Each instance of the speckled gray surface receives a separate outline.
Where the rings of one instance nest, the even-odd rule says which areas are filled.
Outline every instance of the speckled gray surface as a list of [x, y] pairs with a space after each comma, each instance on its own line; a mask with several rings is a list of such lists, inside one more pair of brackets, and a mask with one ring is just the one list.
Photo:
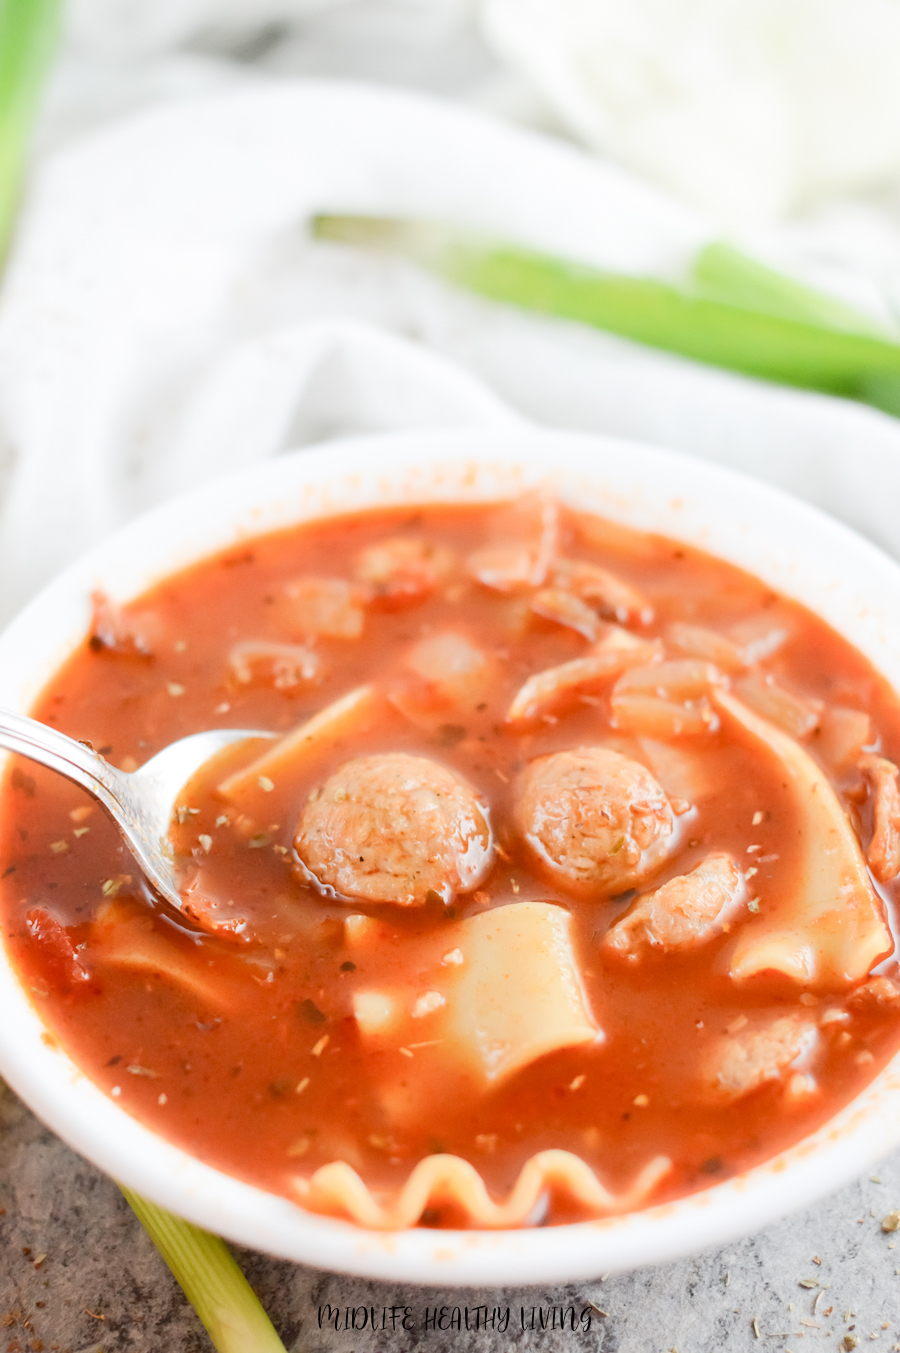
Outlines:
[[[550, 1353], [579, 1349], [618, 1353], [706, 1353], [710, 1350], [809, 1353], [818, 1348], [839, 1349], [846, 1336], [887, 1349], [900, 1349], [900, 1236], [882, 1232], [881, 1218], [900, 1204], [900, 1152], [878, 1167], [879, 1184], [867, 1176], [817, 1207], [725, 1249], [660, 1267], [567, 1287], [473, 1290], [402, 1287], [323, 1273], [243, 1250], [237, 1255], [291, 1353], [404, 1353], [408, 1350], [540, 1349]], [[115, 1186], [51, 1135], [7, 1090], [0, 1094], [0, 1280], [0, 1353], [57, 1353], [200, 1353], [211, 1348], [207, 1336]], [[384, 1330], [319, 1328], [318, 1312], [325, 1307], [409, 1308], [408, 1329]], [[499, 1308], [503, 1328], [465, 1330], [465, 1308], [472, 1327], [478, 1307]], [[433, 1327], [434, 1311], [444, 1307], [443, 1330]], [[566, 1311], [566, 1330], [560, 1330], [560, 1308]], [[456, 1307], [462, 1330], [453, 1327]]]

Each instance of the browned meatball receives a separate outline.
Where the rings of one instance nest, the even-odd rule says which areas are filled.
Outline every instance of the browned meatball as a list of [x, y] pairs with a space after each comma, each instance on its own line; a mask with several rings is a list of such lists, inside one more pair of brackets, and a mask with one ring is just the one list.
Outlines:
[[627, 890], [649, 876], [663, 862], [672, 839], [675, 818], [660, 784], [643, 765], [602, 747], [584, 747], [541, 757], [530, 764], [522, 777], [516, 808], [517, 824], [527, 843], [554, 881], [581, 895], [614, 894]]
[[296, 830], [295, 847], [304, 868], [315, 880], [343, 897], [405, 906], [422, 905], [432, 891], [448, 902], [454, 894], [476, 888], [490, 867], [492, 844], [486, 809], [470, 786], [446, 768], [425, 758], [402, 753], [362, 756], [346, 763], [332, 775], [303, 811]]
[[708, 1046], [701, 1062], [701, 1082], [708, 1098], [722, 1101], [737, 1100], [768, 1082], [781, 1079], [792, 1062], [815, 1047], [817, 1032], [815, 1022], [798, 1011], [791, 1011], [780, 1017], [775, 1017], [769, 1012], [754, 1012], [751, 1019], [738, 1030], [732, 1025], [732, 1033], [725, 1032]]
[[654, 949], [664, 953], [672, 953], [695, 948], [722, 932], [728, 915], [744, 887], [743, 877], [731, 856], [724, 852], [715, 852], [707, 857], [688, 873], [676, 876], [655, 890], [642, 894], [623, 917], [613, 925], [603, 941], [602, 949], [607, 954], [634, 963]]

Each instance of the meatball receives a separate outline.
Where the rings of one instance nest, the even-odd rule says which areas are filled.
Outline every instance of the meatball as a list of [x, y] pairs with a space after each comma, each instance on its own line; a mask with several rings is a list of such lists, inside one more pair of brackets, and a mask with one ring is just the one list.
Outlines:
[[725, 925], [724, 917], [737, 899], [744, 885], [743, 877], [731, 856], [724, 852], [716, 852], [707, 857], [688, 873], [674, 877], [657, 889], [641, 895], [625, 915], [614, 924], [603, 941], [603, 952], [634, 963], [653, 949], [666, 953], [680, 952], [702, 945], [720, 933]]
[[400, 753], [361, 756], [344, 764], [310, 800], [299, 819], [295, 839], [301, 874], [347, 898], [406, 906], [422, 905], [431, 892], [448, 902], [457, 891], [469, 891], [480, 884], [491, 863], [492, 843], [486, 807], [480, 803], [473, 789], [448, 769], [426, 758]]
[[538, 758], [529, 765], [521, 780], [515, 812], [518, 826], [527, 843], [554, 881], [581, 895], [616, 894], [635, 886], [662, 864], [673, 838], [674, 815], [660, 784], [643, 765], [603, 747], [583, 747]]
[[764, 1012], [756, 1013], [738, 1029], [739, 1019], [732, 1023], [731, 1030], [713, 1041], [707, 1049], [701, 1064], [702, 1083], [707, 1096], [713, 1100], [734, 1101], [752, 1092], [768, 1082], [781, 1079], [792, 1062], [814, 1047], [817, 1037], [816, 1024], [798, 1012], [792, 1011], [776, 1019]]

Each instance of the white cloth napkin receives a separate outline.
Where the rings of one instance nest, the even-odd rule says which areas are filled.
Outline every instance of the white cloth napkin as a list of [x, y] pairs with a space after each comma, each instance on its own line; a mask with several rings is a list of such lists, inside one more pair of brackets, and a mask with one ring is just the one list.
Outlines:
[[328, 208], [409, 214], [455, 221], [613, 268], [673, 273], [710, 233], [706, 222], [622, 173], [561, 144], [423, 96], [324, 81], [239, 89], [152, 110], [82, 141], [45, 163], [36, 176], [0, 303], [0, 425], [5, 453], [6, 492], [0, 524], [0, 578], [6, 615], [74, 554], [142, 508], [223, 471], [325, 437], [367, 429], [483, 423], [521, 417], [655, 441], [745, 469], [819, 503], [899, 554], [900, 424], [872, 410], [750, 382], [664, 356], [571, 324], [530, 316], [454, 291], [406, 264], [309, 241], [304, 225], [311, 212]]

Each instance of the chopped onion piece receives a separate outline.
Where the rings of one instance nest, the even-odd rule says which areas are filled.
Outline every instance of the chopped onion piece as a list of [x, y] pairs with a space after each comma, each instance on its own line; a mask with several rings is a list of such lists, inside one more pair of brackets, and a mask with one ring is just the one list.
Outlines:
[[714, 712], [706, 699], [691, 707], [651, 696], [623, 694], [613, 695], [610, 703], [615, 727], [634, 736], [662, 739], [702, 735], [714, 731], [718, 725]]
[[735, 673], [746, 670], [747, 664], [744, 654], [736, 644], [724, 635], [710, 629], [680, 622], [675, 622], [669, 626], [666, 637], [669, 643], [684, 654], [714, 663], [722, 672]]
[[586, 603], [570, 593], [556, 588], [542, 588], [535, 593], [530, 604], [532, 611], [541, 618], [574, 630], [590, 641], [596, 641], [604, 627], [596, 612]]
[[718, 719], [707, 697], [709, 693], [723, 679], [713, 664], [694, 659], [684, 659], [631, 668], [620, 677], [612, 691], [610, 706], [615, 728], [625, 733], [662, 740], [707, 734], [718, 728]]
[[764, 614], [752, 616], [729, 626], [729, 635], [741, 650], [749, 667], [764, 661], [775, 654], [791, 636], [790, 631], [783, 623], [774, 623]]
[[714, 686], [721, 685], [721, 676], [714, 664], [694, 659], [680, 659], [667, 661], [643, 667], [632, 667], [618, 680], [614, 693], [652, 695], [662, 699], [676, 702], [697, 700], [708, 694]]
[[644, 737], [637, 741], [637, 757], [647, 764], [661, 785], [674, 808], [676, 802], [680, 801], [689, 805], [694, 805], [714, 792], [714, 780], [707, 757], [702, 750]]
[[835, 706], [824, 710], [819, 722], [819, 732], [815, 744], [815, 752], [837, 770], [845, 769], [857, 763], [864, 749], [872, 740], [872, 728], [870, 716], [863, 711], [849, 707]]
[[512, 504], [494, 514], [494, 542], [475, 551], [468, 557], [466, 568], [469, 576], [484, 586], [496, 591], [507, 592], [539, 587], [544, 583], [557, 550], [559, 526], [559, 510], [556, 503], [539, 490], [524, 495]]
[[356, 991], [352, 998], [353, 1014], [360, 1032], [367, 1037], [383, 1035], [391, 1031], [398, 1018], [398, 1006], [396, 1000], [387, 992], [375, 990]]
[[737, 684], [736, 689], [742, 700], [759, 714], [782, 728], [794, 738], [806, 738], [818, 725], [824, 705], [822, 701], [815, 698], [799, 696], [790, 692], [778, 683], [772, 675], [755, 673], [748, 676]]
[[610, 626], [598, 644], [585, 656], [535, 674], [524, 683], [515, 697], [505, 718], [512, 723], [537, 717], [540, 713], [581, 690], [592, 689], [618, 676], [630, 666], [649, 663], [660, 651], [654, 642], [637, 638], [618, 626]]
[[487, 694], [494, 673], [494, 664], [482, 650], [476, 646], [464, 635], [455, 631], [445, 631], [422, 638], [407, 653], [404, 660], [405, 669], [421, 683], [422, 690], [410, 690], [407, 694], [415, 704], [445, 705], [475, 704]]
[[605, 618], [624, 624], [630, 621], [634, 622], [649, 623], [653, 616], [652, 608], [644, 595], [637, 589], [606, 569], [587, 561], [561, 559], [554, 562], [551, 570], [552, 586], [570, 593], [589, 605]]
[[362, 606], [363, 596], [360, 587], [341, 578], [309, 575], [294, 580], [285, 586], [273, 609], [277, 619], [291, 635], [306, 640], [322, 637], [353, 640], [360, 637], [363, 631], [364, 617]]

